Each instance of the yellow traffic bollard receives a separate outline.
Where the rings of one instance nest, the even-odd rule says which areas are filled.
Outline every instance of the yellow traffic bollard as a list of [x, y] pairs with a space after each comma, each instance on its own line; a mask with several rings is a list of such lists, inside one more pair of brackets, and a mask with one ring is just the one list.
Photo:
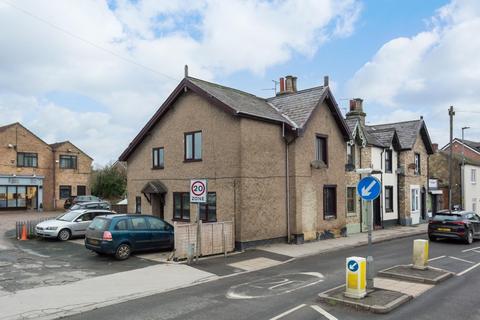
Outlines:
[[350, 257], [346, 259], [346, 289], [345, 296], [347, 297], [359, 299], [365, 297], [367, 293], [366, 288], [366, 259], [362, 257]]
[[416, 239], [415, 241], [414, 239], [413, 252], [413, 266], [411, 266], [415, 269], [424, 270], [428, 268], [429, 250], [429, 244], [428, 240], [420, 239]]

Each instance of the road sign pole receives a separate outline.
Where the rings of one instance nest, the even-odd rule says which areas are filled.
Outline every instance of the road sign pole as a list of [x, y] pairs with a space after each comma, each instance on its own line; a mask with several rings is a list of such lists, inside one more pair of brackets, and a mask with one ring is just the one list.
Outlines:
[[200, 217], [200, 203], [197, 203], [196, 216], [197, 227], [196, 240], [196, 262], [198, 262], [200, 253], [201, 240], [201, 236]]
[[367, 215], [368, 217], [368, 236], [367, 257], [366, 261], [367, 265], [367, 272], [366, 279], [367, 277], [366, 285], [367, 289], [373, 289], [374, 285], [374, 279], [373, 281], [374, 275], [374, 264], [372, 242], [373, 217], [373, 205], [372, 201], [368, 201]]

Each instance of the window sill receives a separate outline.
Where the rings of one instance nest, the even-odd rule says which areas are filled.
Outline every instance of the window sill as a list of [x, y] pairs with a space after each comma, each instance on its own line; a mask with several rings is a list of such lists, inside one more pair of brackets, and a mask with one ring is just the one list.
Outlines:
[[335, 220], [338, 218], [336, 216], [330, 215], [328, 216], [324, 216], [324, 220]]
[[195, 162], [200, 162], [203, 160], [201, 159], [184, 159], [183, 163], [184, 161], [184, 163]]
[[391, 213], [395, 211], [392, 209], [386, 209], [385, 212], [387, 213]]
[[355, 212], [347, 212], [347, 217], [356, 217], [357, 215], [357, 213]]
[[173, 218], [172, 221], [179, 222], [188, 222], [189, 224], [190, 220], [191, 219], [185, 219]]
[[155, 170], [162, 170], [165, 168], [162, 166], [160, 167], [153, 167], [150, 169]]

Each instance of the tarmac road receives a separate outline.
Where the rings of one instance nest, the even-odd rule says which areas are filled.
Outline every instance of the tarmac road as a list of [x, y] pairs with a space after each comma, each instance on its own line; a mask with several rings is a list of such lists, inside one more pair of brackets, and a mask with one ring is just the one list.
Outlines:
[[[480, 240], [469, 246], [460, 243], [443, 241], [430, 244], [430, 258], [438, 258], [430, 264], [458, 273], [457, 275], [390, 313], [386, 315], [376, 315], [347, 308], [322, 304], [317, 298], [319, 293], [343, 283], [345, 278], [344, 269], [345, 257], [366, 255], [366, 246], [341, 250], [334, 252], [307, 257], [267, 269], [225, 277], [219, 280], [105, 307], [66, 318], [70, 319], [251, 319], [327, 319], [331, 320], [342, 319], [480, 319], [480, 300], [479, 295], [480, 277]], [[376, 271], [395, 265], [410, 263], [413, 239], [420, 237], [411, 237], [374, 244], [374, 252]]]

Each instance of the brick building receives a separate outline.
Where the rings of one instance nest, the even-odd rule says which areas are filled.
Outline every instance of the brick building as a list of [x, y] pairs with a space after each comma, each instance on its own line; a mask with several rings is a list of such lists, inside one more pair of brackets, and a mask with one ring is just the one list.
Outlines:
[[90, 181], [92, 158], [68, 141], [52, 144], [48, 144], [18, 122], [0, 127], [0, 210], [24, 209], [43, 210], [62, 209], [64, 200], [71, 195], [90, 194]]
[[[475, 161], [480, 161], [480, 142], [477, 142], [468, 140], [464, 140], [456, 138], [452, 141], [453, 149], [453, 153], [460, 155], [464, 154], [466, 158]], [[448, 143], [440, 150], [444, 151], [449, 152], [450, 148], [450, 143]]]
[[186, 76], [118, 159], [127, 162], [128, 202], [129, 212], [150, 213], [170, 221], [196, 221], [195, 206], [189, 203], [189, 181], [193, 178], [208, 178], [208, 204], [200, 206], [200, 218], [204, 221], [234, 221], [237, 246], [244, 247], [260, 242], [294, 240], [298, 242], [346, 235], [345, 198], [345, 183], [346, 141], [351, 140], [349, 131], [329, 88], [327, 77], [324, 85], [303, 90], [297, 90], [296, 78], [291, 76], [281, 80], [280, 92], [275, 97], [264, 99], [242, 91]]

